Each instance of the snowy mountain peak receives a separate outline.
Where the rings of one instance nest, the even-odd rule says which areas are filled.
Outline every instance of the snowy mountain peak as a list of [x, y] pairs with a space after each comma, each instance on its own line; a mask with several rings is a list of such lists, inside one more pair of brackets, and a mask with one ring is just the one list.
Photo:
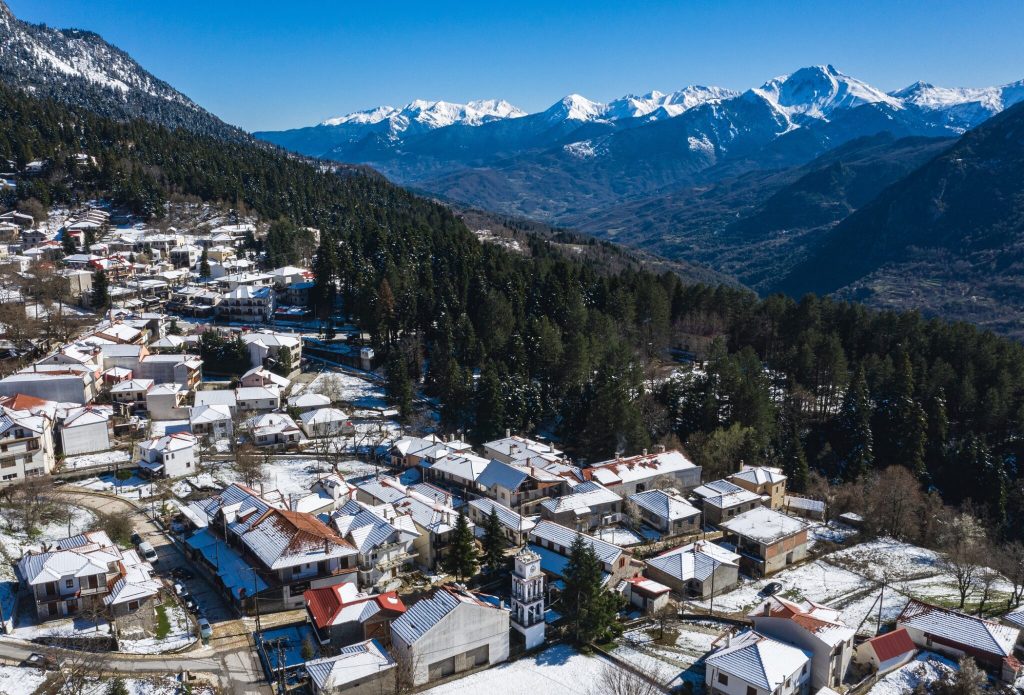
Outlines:
[[491, 99], [471, 101], [466, 104], [461, 104], [442, 101], [415, 100], [400, 109], [389, 106], [382, 106], [325, 120], [320, 124], [325, 126], [358, 125], [371, 125], [386, 122], [393, 133], [403, 132], [416, 123], [419, 130], [429, 130], [456, 124], [477, 125], [495, 120], [521, 117], [526, 113], [505, 100]]
[[791, 118], [808, 117], [826, 120], [836, 110], [853, 108], [864, 104], [881, 103], [896, 109], [903, 108], [900, 100], [882, 91], [839, 71], [833, 65], [819, 65], [802, 68], [789, 75], [776, 78], [765, 83], [760, 89], [755, 91], [771, 101]]
[[925, 82], [918, 81], [902, 89], [891, 92], [891, 96], [921, 109], [930, 111], [955, 109], [962, 112], [970, 108], [979, 111], [979, 116], [986, 117], [1024, 100], [1024, 80], [997, 87], [971, 88], [955, 88], [941, 87]]
[[599, 120], [603, 115], [605, 108], [603, 104], [588, 99], [578, 94], [570, 94], [554, 104], [545, 112], [551, 121], [588, 121]]

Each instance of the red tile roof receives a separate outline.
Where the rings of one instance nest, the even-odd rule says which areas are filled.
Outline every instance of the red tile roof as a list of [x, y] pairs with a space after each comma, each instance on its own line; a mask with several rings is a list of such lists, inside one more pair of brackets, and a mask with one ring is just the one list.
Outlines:
[[900, 628], [891, 632], [873, 638], [868, 641], [881, 663], [915, 650], [916, 648], [906, 628]]
[[342, 585], [310, 589], [304, 593], [304, 598], [309, 611], [318, 627], [322, 628], [332, 625], [339, 614], [345, 607], [370, 601], [375, 601], [382, 611], [390, 612], [396, 615], [405, 613], [406, 607], [396, 592], [392, 592], [371, 596], [362, 595], [346, 603], [342, 601], [340, 592]]

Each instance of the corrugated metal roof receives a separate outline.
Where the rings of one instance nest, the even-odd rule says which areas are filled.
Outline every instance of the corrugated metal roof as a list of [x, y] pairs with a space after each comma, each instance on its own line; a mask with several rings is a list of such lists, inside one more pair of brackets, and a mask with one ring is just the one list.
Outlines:
[[521, 469], [497, 460], [491, 460], [477, 480], [478, 484], [485, 488], [490, 488], [494, 486], [499, 486], [511, 490], [515, 490], [529, 477], [527, 473]]
[[638, 506], [661, 518], [672, 521], [692, 517], [700, 514], [700, 510], [688, 503], [684, 498], [677, 494], [670, 493], [664, 490], [651, 490], [631, 495], [628, 499]]
[[605, 564], [612, 564], [620, 557], [623, 552], [622, 548], [597, 538], [579, 533], [551, 521], [543, 520], [538, 522], [529, 535], [531, 541], [538, 544], [542, 541], [550, 541], [568, 550], [577, 536], [582, 536], [591, 546], [600, 561]]
[[732, 638], [730, 644], [709, 655], [706, 659], [706, 666], [713, 666], [721, 672], [739, 679], [753, 686], [772, 692], [789, 678], [799, 673], [805, 664], [809, 661], [810, 655], [795, 647], [771, 639], [749, 630]]
[[336, 656], [307, 661], [305, 667], [311, 678], [317, 685], [318, 692], [337, 692], [342, 690], [348, 685], [387, 671], [395, 667], [395, 661], [376, 640], [370, 640], [345, 647]]
[[1003, 657], [1012, 655], [1020, 630], [996, 623], [974, 616], [970, 616], [915, 600], [911, 600], [897, 620], [897, 626], [909, 626], [935, 636], [985, 652]]

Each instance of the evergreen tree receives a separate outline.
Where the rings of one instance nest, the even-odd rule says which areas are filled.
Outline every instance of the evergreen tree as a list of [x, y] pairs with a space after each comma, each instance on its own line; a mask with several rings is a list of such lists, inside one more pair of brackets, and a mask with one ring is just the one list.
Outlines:
[[286, 345], [279, 348], [277, 355], [277, 362], [274, 367], [274, 371], [282, 376], [288, 377], [294, 369], [292, 353], [290, 349]]
[[201, 279], [208, 279], [211, 275], [211, 269], [209, 263], [208, 252], [208, 248], [204, 245], [201, 256], [199, 267], [199, 275]]
[[475, 396], [475, 439], [480, 442], [490, 441], [503, 435], [506, 419], [506, 411], [504, 390], [502, 384], [502, 378], [496, 366], [491, 362], [487, 362], [481, 371]]
[[409, 374], [409, 370], [404, 356], [399, 349], [393, 349], [386, 367], [386, 391], [388, 396], [398, 409], [402, 421], [408, 421], [413, 412], [413, 387]]
[[616, 633], [618, 626], [616, 618], [618, 605], [617, 597], [602, 585], [603, 568], [591, 544], [578, 534], [570, 547], [569, 558], [564, 571], [563, 579], [565, 587], [561, 595], [561, 611], [566, 621], [571, 638], [579, 645], [587, 645], [594, 641], [607, 639]]
[[99, 312], [105, 311], [110, 307], [111, 301], [109, 293], [109, 286], [106, 274], [103, 269], [97, 269], [92, 276], [92, 287], [91, 302], [92, 308]]
[[314, 283], [309, 294], [310, 307], [313, 311], [315, 316], [322, 321], [328, 321], [332, 316], [337, 295], [337, 287], [335, 281], [338, 270], [338, 261], [333, 237], [325, 235], [322, 239], [313, 263]]
[[787, 448], [783, 464], [783, 469], [788, 479], [788, 489], [797, 492], [805, 492], [809, 481], [810, 472], [805, 452], [800, 437], [798, 427], [794, 424], [787, 443]]
[[848, 387], [844, 397], [838, 425], [841, 439], [839, 448], [843, 459], [843, 477], [847, 480], [856, 480], [870, 471], [874, 464], [874, 451], [873, 434], [871, 424], [872, 408], [868, 393], [864, 369], [859, 367]]
[[442, 565], [446, 572], [454, 576], [459, 580], [468, 579], [475, 575], [478, 564], [478, 551], [472, 530], [464, 513], [460, 510], [447, 554], [442, 561]]
[[504, 531], [497, 513], [496, 508], [492, 506], [492, 509], [485, 522], [482, 542], [483, 548], [483, 562], [492, 572], [500, 570], [504, 563], [504, 552], [505, 544]]
[[907, 351], [902, 351], [897, 366], [895, 392], [889, 407], [892, 427], [892, 438], [891, 463], [901, 463], [913, 471], [918, 478], [923, 480], [927, 472], [925, 464], [925, 452], [927, 432], [927, 420], [925, 412], [915, 398], [915, 383], [912, 365]]
[[74, 238], [65, 230], [62, 240], [62, 250], [65, 255], [71, 255], [77, 253], [78, 250]]
[[83, 234], [83, 245], [82, 252], [86, 254], [91, 253], [91, 247], [95, 242], [95, 232], [91, 228], [87, 228]]
[[118, 676], [111, 679], [109, 682], [105, 691], [105, 695], [130, 695], [124, 679]]

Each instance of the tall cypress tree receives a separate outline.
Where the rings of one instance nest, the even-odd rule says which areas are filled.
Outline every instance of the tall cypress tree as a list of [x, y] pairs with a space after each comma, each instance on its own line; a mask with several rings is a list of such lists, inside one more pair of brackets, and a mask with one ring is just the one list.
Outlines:
[[208, 257], [208, 248], [204, 246], [201, 255], [199, 267], [199, 274], [201, 279], [208, 279], [211, 275], [211, 270]]
[[485, 522], [482, 542], [483, 548], [483, 561], [492, 572], [496, 571], [501, 568], [504, 563], [504, 552], [505, 544], [504, 531], [497, 513], [496, 508], [492, 505], [492, 509]]
[[443, 561], [442, 565], [446, 572], [455, 576], [460, 580], [472, 577], [476, 572], [478, 564], [478, 552], [473, 534], [464, 513], [460, 511], [453, 534], [451, 542], [448, 547], [448, 552]]
[[859, 367], [848, 387], [844, 399], [839, 421], [842, 452], [844, 461], [843, 476], [846, 480], [855, 480], [872, 469], [874, 462], [874, 447], [873, 434], [871, 426], [872, 408], [868, 393], [864, 369]]
[[386, 393], [396, 406], [403, 421], [408, 421], [413, 411], [413, 388], [409, 374], [408, 366], [404, 357], [400, 350], [394, 349], [388, 361], [386, 369]]
[[91, 302], [93, 309], [102, 312], [109, 308], [111, 301], [109, 293], [109, 283], [104, 269], [97, 269], [92, 276], [92, 287]]
[[603, 568], [591, 544], [578, 534], [570, 547], [569, 558], [564, 571], [565, 588], [561, 595], [562, 612], [568, 626], [570, 635], [578, 645], [586, 645], [596, 640], [606, 639], [616, 633], [618, 624], [616, 618], [618, 603], [617, 597], [602, 585]]
[[925, 453], [927, 433], [927, 418], [924, 410], [915, 398], [915, 384], [912, 365], [907, 351], [902, 351], [896, 373], [896, 387], [892, 407], [892, 422], [894, 426], [895, 444], [894, 453], [898, 460], [892, 463], [900, 462], [914, 472], [919, 479], [924, 479], [927, 472], [925, 464]]

